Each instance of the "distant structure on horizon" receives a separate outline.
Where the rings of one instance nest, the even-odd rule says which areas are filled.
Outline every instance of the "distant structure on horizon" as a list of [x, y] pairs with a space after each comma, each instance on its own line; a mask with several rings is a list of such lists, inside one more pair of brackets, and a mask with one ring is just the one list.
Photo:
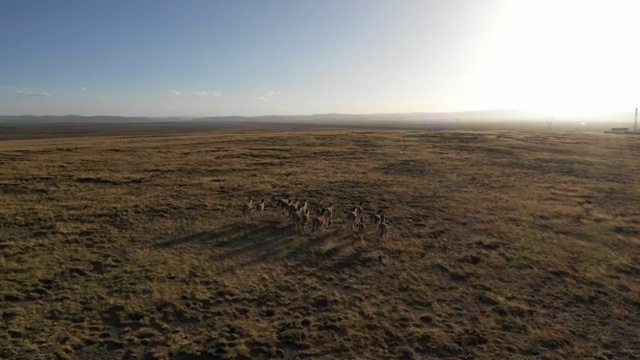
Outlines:
[[629, 134], [640, 135], [640, 132], [638, 132], [638, 107], [636, 106], [634, 115], [634, 119], [633, 130], [629, 132], [629, 128], [612, 128], [608, 131], [604, 131], [604, 133], [623, 134]]

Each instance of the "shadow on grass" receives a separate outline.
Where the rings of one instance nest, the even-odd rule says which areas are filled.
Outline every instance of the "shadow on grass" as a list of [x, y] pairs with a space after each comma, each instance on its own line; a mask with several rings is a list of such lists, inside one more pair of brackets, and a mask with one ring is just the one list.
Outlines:
[[168, 249], [188, 245], [199, 245], [218, 248], [220, 251], [215, 258], [222, 260], [239, 257], [245, 257], [249, 261], [260, 259], [265, 260], [270, 257], [283, 257], [287, 252], [294, 251], [299, 247], [307, 245], [305, 239], [307, 235], [296, 230], [294, 225], [279, 222], [257, 223], [239, 223], [225, 226], [215, 230], [200, 232], [172, 239], [158, 243], [155, 247]]
[[360, 240], [354, 239], [353, 235], [343, 233], [337, 228], [331, 229], [315, 235], [297, 230], [293, 224], [285, 224], [278, 222], [249, 224], [241, 223], [226, 226], [216, 230], [196, 233], [162, 242], [155, 246], [161, 248], [171, 248], [186, 245], [199, 245], [217, 248], [216, 260], [231, 260], [239, 265], [253, 265], [283, 260], [302, 261], [307, 264], [326, 262], [325, 265], [334, 264], [338, 270], [357, 264], [363, 253], [363, 248], [348, 251], [353, 247], [360, 244]]
[[286, 226], [265, 226], [228, 241], [225, 246], [225, 252], [220, 255], [222, 259], [242, 258], [245, 260], [240, 262], [244, 265], [253, 265], [283, 260], [295, 262], [299, 261], [305, 264], [317, 264], [324, 261], [332, 262], [348, 248], [353, 245], [348, 236], [335, 231], [325, 231], [315, 236], [308, 232], [299, 232], [292, 223]]
[[194, 244], [208, 242], [214, 242], [235, 236], [243, 231], [247, 227], [243, 224], [239, 225], [229, 225], [215, 231], [205, 231], [196, 233], [181, 237], [176, 238], [161, 242], [155, 245], [155, 247], [167, 249], [189, 244]]
[[306, 246], [303, 234], [296, 230], [293, 224], [282, 226], [278, 224], [271, 224], [258, 227], [228, 238], [223, 245], [223, 250], [219, 257], [220, 259], [245, 258], [246, 263], [256, 263], [285, 257], [288, 252], [297, 250]]

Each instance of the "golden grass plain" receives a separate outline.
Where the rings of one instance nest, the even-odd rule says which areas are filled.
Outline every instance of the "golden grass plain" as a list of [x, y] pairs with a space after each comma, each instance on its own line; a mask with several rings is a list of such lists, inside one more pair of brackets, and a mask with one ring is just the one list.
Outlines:
[[[0, 359], [411, 359], [640, 359], [640, 188], [638, 184], [640, 139], [599, 134], [499, 131], [228, 131], [204, 133], [12, 140], [0, 142], [0, 315]], [[316, 239], [300, 233], [272, 208], [266, 216], [244, 223], [240, 216], [241, 207], [251, 195], [256, 199], [285, 195], [336, 204], [337, 223]], [[387, 243], [379, 242], [370, 229], [363, 242], [347, 233], [340, 224], [347, 210], [362, 200], [369, 211], [385, 208], [390, 229]]]

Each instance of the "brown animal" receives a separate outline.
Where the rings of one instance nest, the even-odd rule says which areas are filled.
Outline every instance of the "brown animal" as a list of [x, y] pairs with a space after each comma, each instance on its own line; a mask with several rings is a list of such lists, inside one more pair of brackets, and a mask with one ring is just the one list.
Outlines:
[[288, 208], [288, 215], [291, 220], [295, 222], [297, 221], [297, 217], [296, 214], [297, 214], [299, 210], [299, 206], [295, 203], [291, 203]]
[[310, 213], [308, 209], [304, 210], [306, 211], [299, 211], [300, 215], [298, 217], [298, 221], [300, 225], [299, 227], [303, 230], [306, 231], [308, 225], [310, 221]]
[[253, 210], [254, 205], [253, 202], [253, 197], [250, 197], [248, 203], [244, 204], [242, 210], [242, 216], [245, 221], [248, 221]]
[[379, 210], [377, 213], [373, 214], [371, 214], [371, 217], [370, 217], [373, 224], [377, 226], [377, 225], [381, 220], [381, 215], [383, 215], [383, 210]]
[[326, 225], [329, 226], [332, 224], [333, 220], [333, 213], [334, 207], [332, 206], [328, 206], [326, 207], [322, 207], [320, 213], [325, 219]]
[[363, 208], [362, 210], [363, 204], [363, 203], [364, 202], [360, 201], [359, 205], [356, 206], [353, 211], [355, 214], [359, 216], [360, 215], [363, 213]]
[[359, 236], [362, 243], [364, 243], [364, 239], [366, 231], [366, 227], [363, 213], [361, 213], [353, 224], [352, 229], [353, 233], [356, 237]]
[[300, 210], [305, 211], [308, 209], [308, 201], [306, 200], [305, 199], [304, 203], [302, 203], [299, 207]]
[[364, 214], [360, 214], [357, 219], [354, 223], [353, 231], [362, 234], [364, 234], [366, 227], [364, 219]]
[[380, 216], [380, 220], [376, 227], [376, 235], [381, 239], [387, 236], [388, 234], [388, 226], [385, 221], [385, 216], [386, 215], [382, 214]]
[[312, 222], [312, 234], [316, 234], [319, 230], [324, 229], [324, 228], [326, 221], [325, 217], [323, 215], [319, 215], [315, 217], [314, 218]]
[[347, 213], [346, 220], [346, 226], [347, 230], [352, 230], [350, 231], [355, 232], [355, 226], [360, 217], [359, 214], [357, 214], [355, 210], [354, 211]]
[[257, 204], [257, 208], [260, 217], [264, 216], [265, 210], [265, 208], [266, 204], [264, 199], [261, 199], [260, 203]]
[[283, 215], [288, 215], [289, 209], [292, 203], [293, 202], [289, 199], [280, 199], [278, 205]]

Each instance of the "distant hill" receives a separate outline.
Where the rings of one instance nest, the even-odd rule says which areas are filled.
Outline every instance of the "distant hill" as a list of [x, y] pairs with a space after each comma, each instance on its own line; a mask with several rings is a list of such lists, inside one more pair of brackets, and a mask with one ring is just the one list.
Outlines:
[[[201, 117], [135, 117], [113, 116], [82, 116], [78, 115], [56, 116], [0, 116], [0, 123], [9, 124], [100, 124], [188, 123], [229, 124], [297, 124], [309, 126], [340, 126], [398, 128], [451, 129], [547, 129], [546, 115], [538, 112], [505, 109], [456, 112], [387, 113], [383, 114], [339, 114], [335, 113], [306, 115], [229, 116]], [[633, 127], [633, 112], [597, 116], [575, 117], [554, 117], [552, 124], [553, 129], [597, 131], [615, 127]]]
[[382, 122], [393, 121], [414, 122], [437, 121], [453, 121], [457, 119], [463, 119], [466, 121], [517, 120], [532, 120], [536, 118], [536, 115], [513, 110], [485, 110], [483, 111], [455, 112], [411, 113], [394, 113], [372, 114], [339, 114], [335, 113], [307, 115], [274, 115], [247, 117], [240, 116], [195, 118], [190, 121], [214, 121], [218, 122], [223, 121], [229, 121], [248, 120], [262, 122], [300, 122], [304, 123], [317, 122], [335, 123], [352, 122]]
[[47, 115], [43, 116], [23, 115], [13, 116], [15, 115], [7, 115], [3, 116], [0, 116], [0, 122], [15, 122], [41, 124], [44, 123], [119, 123], [154, 122], [166, 122], [185, 121], [185, 118], [175, 117], [135, 117], [113, 116], [86, 116], [76, 115], [54, 116]]

